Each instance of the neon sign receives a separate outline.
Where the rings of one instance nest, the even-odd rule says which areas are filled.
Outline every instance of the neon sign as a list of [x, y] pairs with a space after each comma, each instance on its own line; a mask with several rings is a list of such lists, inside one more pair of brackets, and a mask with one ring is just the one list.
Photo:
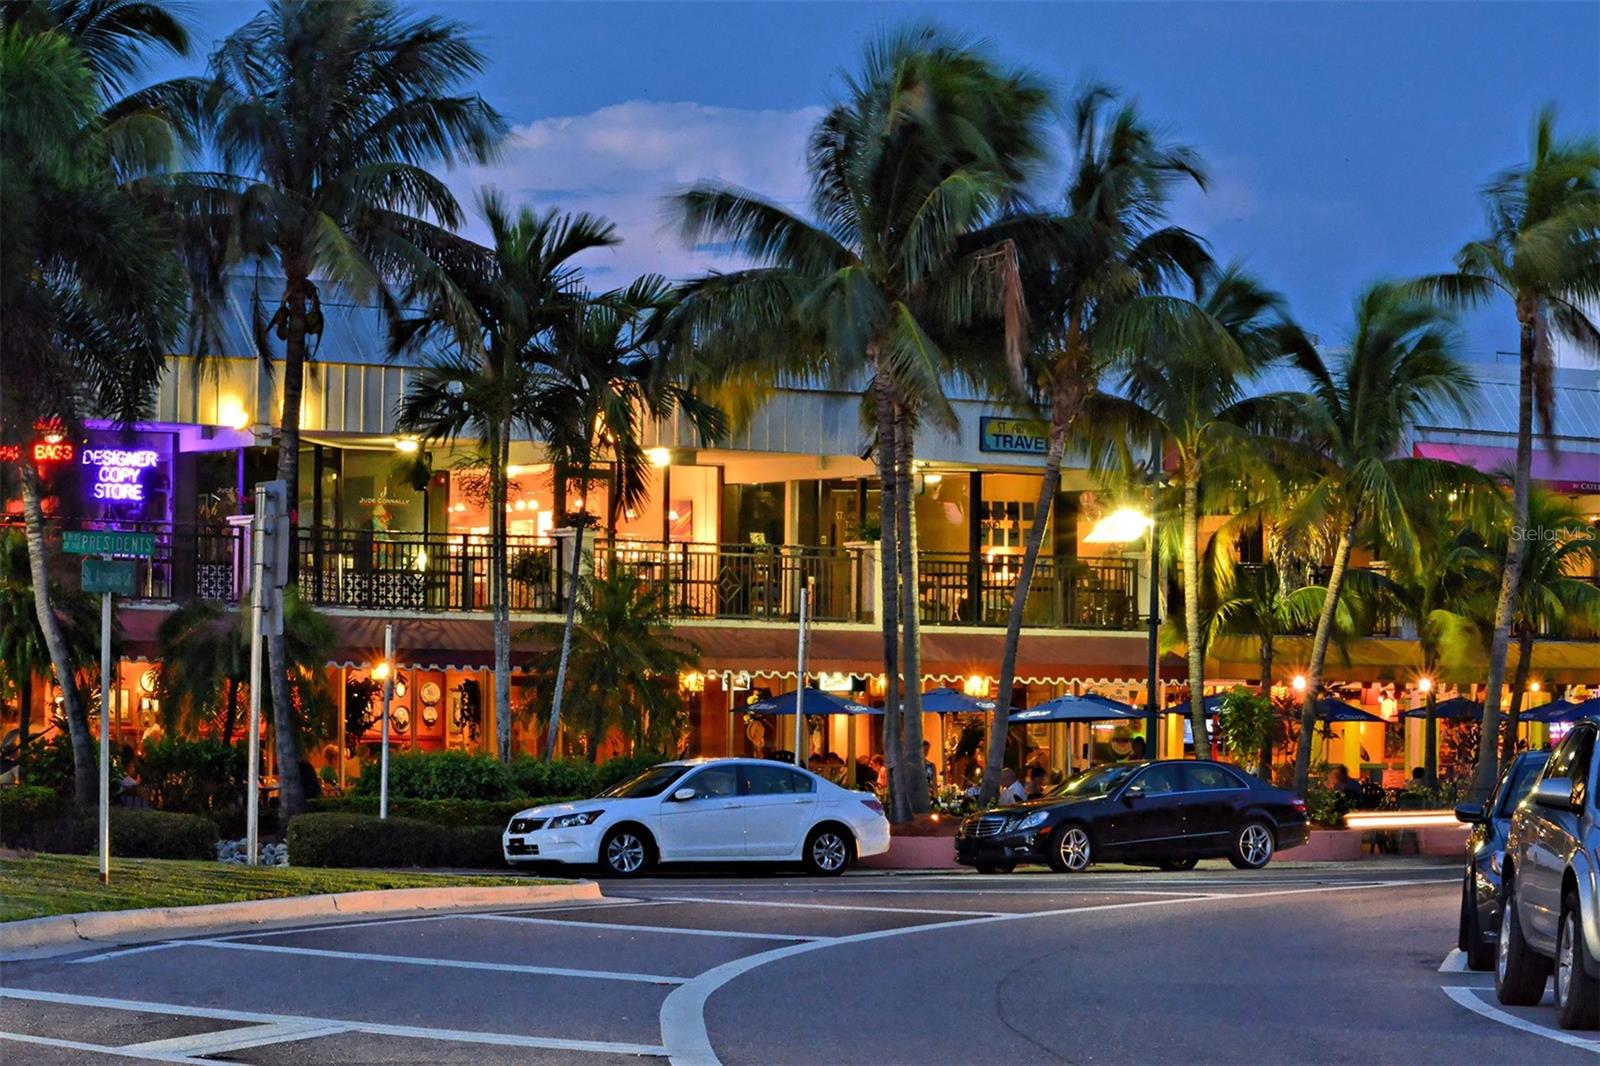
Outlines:
[[156, 466], [159, 461], [158, 453], [149, 449], [127, 450], [111, 448], [90, 448], [81, 453], [81, 465], [95, 469], [95, 480], [91, 492], [94, 499], [121, 502], [143, 502], [145, 498], [142, 480], [144, 472]]
[[34, 444], [32, 448], [33, 459], [36, 463], [43, 462], [65, 461], [70, 462], [74, 457], [74, 446], [71, 442], [59, 441], [42, 441]]

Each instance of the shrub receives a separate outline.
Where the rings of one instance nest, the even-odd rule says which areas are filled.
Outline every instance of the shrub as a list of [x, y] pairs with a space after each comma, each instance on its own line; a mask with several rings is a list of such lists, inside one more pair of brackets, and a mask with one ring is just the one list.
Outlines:
[[39, 785], [23, 785], [14, 787], [0, 788], [0, 840], [11, 842], [21, 833], [31, 832], [33, 827], [42, 822], [47, 822], [59, 817], [63, 804], [61, 798], [53, 789]]
[[169, 811], [208, 813], [242, 804], [247, 790], [247, 753], [245, 745], [226, 745], [216, 740], [187, 740], [175, 738], [150, 742], [144, 746], [140, 776], [144, 792], [153, 806]]
[[345, 813], [310, 813], [290, 819], [287, 838], [291, 866], [316, 867], [461, 867], [472, 868], [504, 866], [501, 845], [502, 826], [449, 827], [411, 818], [392, 817], [384, 821], [369, 815]]
[[[70, 738], [63, 731], [46, 742], [30, 741], [21, 769], [21, 780], [27, 784], [45, 787], [64, 797], [72, 797], [74, 789], [74, 772]], [[111, 753], [110, 777], [114, 789], [122, 776], [122, 754], [114, 744]], [[94, 746], [94, 757], [98, 766], [98, 742]]]
[[[434, 753], [414, 753], [391, 755], [389, 765], [389, 794], [391, 798], [481, 800], [506, 800], [517, 793], [509, 770], [491, 755], [449, 751]], [[361, 795], [377, 795], [379, 788], [379, 774], [370, 770], [358, 779], [354, 792]]]
[[[152, 810], [113, 808], [111, 812], [111, 845], [113, 855], [137, 858], [214, 859], [218, 832], [215, 822], [205, 816]], [[20, 805], [5, 808], [7, 816], [0, 824], [6, 845], [32, 850], [68, 854], [93, 854], [97, 845], [97, 816], [94, 810], [63, 806], [48, 814], [42, 802], [31, 807], [35, 818], [28, 822]]]
[[[491, 826], [503, 829], [513, 814], [525, 808], [579, 797], [520, 797], [503, 801], [390, 799], [390, 813], [392, 817], [409, 818], [437, 825], [458, 827], [477, 826]], [[310, 804], [312, 811], [372, 815], [378, 814], [379, 800], [372, 796], [359, 795], [314, 800]]]
[[517, 793], [526, 796], [592, 796], [601, 790], [601, 769], [588, 762], [578, 761], [540, 761], [524, 755], [513, 760], [510, 770]]

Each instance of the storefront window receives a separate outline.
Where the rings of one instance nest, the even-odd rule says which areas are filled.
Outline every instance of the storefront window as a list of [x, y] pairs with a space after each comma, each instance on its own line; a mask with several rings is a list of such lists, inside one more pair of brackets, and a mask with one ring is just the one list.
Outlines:
[[369, 530], [378, 535], [393, 532], [419, 532], [425, 529], [425, 484], [419, 486], [414, 480], [415, 461], [392, 451], [360, 451], [346, 449], [344, 453], [338, 495], [346, 528]]
[[[1021, 553], [1028, 533], [1035, 519], [1040, 479], [1035, 475], [985, 474], [982, 480], [983, 498], [978, 509], [980, 551], [999, 555]], [[1052, 540], [1047, 530], [1041, 552], [1049, 555], [1052, 550]]]
[[918, 479], [921, 483], [921, 493], [915, 497], [918, 543], [923, 551], [966, 553], [969, 549], [970, 479], [965, 475], [947, 475], [930, 474]]

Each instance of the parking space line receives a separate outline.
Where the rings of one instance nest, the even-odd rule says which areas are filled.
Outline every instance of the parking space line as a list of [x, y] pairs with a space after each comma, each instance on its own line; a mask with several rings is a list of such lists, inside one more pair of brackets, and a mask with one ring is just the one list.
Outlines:
[[179, 1063], [207, 1063], [208, 1060], [190, 1057], [174, 1053], [152, 1052], [139, 1052], [116, 1047], [63, 1039], [0, 1031], [0, 1041], [8, 1041], [63, 1049], [98, 1053], [113, 1056], [121, 1055], [126, 1057], [153, 1061]]
[[464, 919], [505, 922], [544, 926], [572, 927], [691, 936], [772, 941], [809, 941], [827, 938], [798, 934], [744, 932], [606, 922], [590, 922], [577, 919], [555, 919], [516, 915], [486, 914], [458, 915]]
[[1458, 1004], [1479, 1015], [1512, 1028], [1584, 1050], [1600, 1054], [1600, 1040], [1585, 1038], [1572, 1033], [1539, 1025], [1516, 1016], [1489, 1004], [1470, 987], [1456, 986], [1442, 986], [1441, 991]]
[[351, 1031], [342, 1025], [311, 1021], [284, 1021], [202, 1033], [123, 1046], [116, 1049], [119, 1054], [134, 1052], [168, 1052], [185, 1055], [206, 1056], [345, 1033]]
[[847, 905], [766, 900], [730, 899], [711, 897], [656, 897], [663, 902], [730, 905], [835, 911], [866, 912], [947, 916], [985, 917], [995, 916], [997, 912], [987, 911], [910, 908], [883, 906]]
[[[259, 1023], [295, 1022], [341, 1026], [347, 1030], [373, 1035], [511, 1047], [643, 1056], [663, 1056], [664, 1046], [574, 1039], [520, 1034], [419, 1027], [343, 1019], [317, 1018], [102, 997], [0, 986], [0, 998], [184, 1017]], [[122, 1049], [6, 1034], [6, 1038], [118, 1054]], [[155, 1053], [133, 1057], [176, 1062], [202, 1062], [193, 1058]]]
[[[1139, 896], [1177, 896], [1193, 898], [1206, 898], [1214, 894], [1202, 890], [1106, 889], [1079, 888], [1067, 889], [1006, 888], [1002, 887], [990, 888], [986, 885], [981, 891], [982, 895], [1064, 896], [1069, 895], [1114, 896], [1128, 895]], [[972, 890], [939, 889], [864, 888], [860, 889], [839, 889], [845, 894], [936, 895], [958, 895], [969, 899], [975, 894]], [[745, 890], [769, 893], [797, 893], [816, 894], [816, 889], [789, 888]], [[937, 912], [942, 913], [962, 913], [958, 912]]]
[[1468, 967], [1466, 955], [1458, 948], [1453, 948], [1445, 957], [1438, 969], [1438, 973], [1466, 973], [1471, 972]]
[[686, 979], [681, 977], [618, 971], [589, 970], [450, 959], [444, 959], [275, 945], [254, 944], [235, 941], [198, 940], [182, 942], [179, 946], [192, 946], [333, 959], [343, 961], [358, 961], [445, 968], [666, 985], [679, 985]]

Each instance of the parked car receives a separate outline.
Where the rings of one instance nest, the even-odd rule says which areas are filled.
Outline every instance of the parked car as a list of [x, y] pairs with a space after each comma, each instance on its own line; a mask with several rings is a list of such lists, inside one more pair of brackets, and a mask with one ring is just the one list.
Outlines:
[[1596, 779], [1600, 764], [1595, 752], [1600, 723], [1600, 717], [1578, 721], [1551, 756], [1529, 796], [1513, 813], [1502, 875], [1501, 913], [1495, 972], [1498, 1000], [1507, 1005], [1535, 1005], [1542, 999], [1545, 982], [1553, 970], [1557, 1019], [1564, 1028], [1589, 1029], [1600, 1027], [1600, 800]]
[[881, 805], [871, 794], [847, 790], [803, 769], [763, 759], [709, 759], [658, 764], [588, 800], [533, 807], [513, 815], [503, 835], [503, 854], [509, 865], [596, 864], [609, 876], [637, 877], [659, 863], [692, 862], [800, 862], [811, 874], [840, 875], [851, 861], [888, 850], [890, 830]]
[[1076, 777], [1042, 799], [968, 816], [962, 821], [956, 840], [957, 861], [985, 873], [1009, 871], [1020, 863], [1045, 863], [1058, 872], [1078, 872], [1103, 859], [1154, 864], [1169, 870], [1190, 869], [1201, 858], [1227, 857], [1240, 869], [1264, 868], [1277, 851], [1305, 843], [1310, 833], [1303, 799], [1230, 766], [1201, 759], [1114, 763]]
[[1486, 804], [1466, 803], [1456, 806], [1456, 819], [1473, 825], [1466, 846], [1466, 858], [1457, 945], [1465, 955], [1469, 969], [1488, 972], [1494, 968], [1500, 917], [1501, 873], [1512, 814], [1520, 802], [1528, 795], [1549, 757], [1545, 751], [1519, 753], [1506, 767], [1494, 792]]

